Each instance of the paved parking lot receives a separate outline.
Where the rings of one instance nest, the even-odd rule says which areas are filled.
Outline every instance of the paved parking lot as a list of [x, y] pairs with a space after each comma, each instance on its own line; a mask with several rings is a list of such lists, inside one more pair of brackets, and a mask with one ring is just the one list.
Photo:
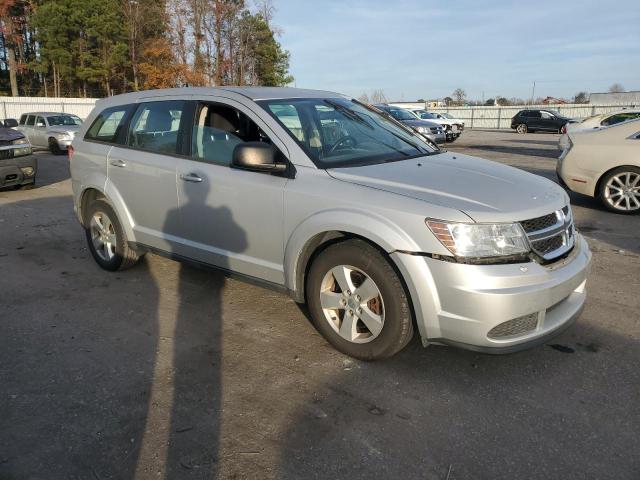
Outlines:
[[[131, 271], [110, 274], [99, 269], [86, 249], [82, 230], [73, 217], [67, 159], [42, 153], [38, 186], [34, 191], [0, 191], [0, 479], [256, 478], [308, 479], [313, 478], [377, 479], [562, 478], [632, 479], [640, 477], [640, 216], [629, 218], [605, 212], [595, 201], [572, 194], [575, 217], [594, 253], [587, 306], [578, 323], [548, 345], [509, 356], [489, 356], [443, 347], [422, 348], [416, 340], [396, 358], [378, 363], [356, 362], [332, 350], [312, 327], [299, 307], [286, 296], [152, 255]], [[480, 131], [468, 131], [450, 150], [483, 156], [553, 178], [557, 135]]]

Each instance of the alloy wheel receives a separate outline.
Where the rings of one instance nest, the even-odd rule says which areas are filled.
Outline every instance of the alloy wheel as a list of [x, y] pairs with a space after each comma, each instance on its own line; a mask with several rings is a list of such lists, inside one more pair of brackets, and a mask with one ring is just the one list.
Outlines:
[[614, 209], [628, 212], [640, 209], [640, 174], [632, 172], [622, 172], [611, 177], [605, 186], [605, 199]]
[[96, 211], [93, 215], [90, 222], [90, 233], [93, 246], [98, 256], [103, 260], [109, 262], [115, 257], [116, 253], [117, 238], [114, 225], [108, 216], [104, 212]]
[[378, 337], [383, 329], [385, 313], [383, 300], [380, 290], [373, 280], [363, 271], [352, 266], [344, 265], [338, 265], [331, 269], [324, 277], [321, 283], [320, 304], [326, 319], [333, 329], [344, 339], [353, 343], [367, 343]]

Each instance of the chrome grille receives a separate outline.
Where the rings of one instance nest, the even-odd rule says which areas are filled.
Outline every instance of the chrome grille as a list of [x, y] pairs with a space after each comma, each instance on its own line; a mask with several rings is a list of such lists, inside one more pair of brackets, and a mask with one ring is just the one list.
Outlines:
[[499, 324], [488, 332], [488, 337], [495, 339], [520, 335], [535, 330], [538, 322], [538, 313], [535, 313], [516, 318]]
[[521, 222], [521, 224], [524, 229], [526, 233], [533, 232], [547, 228], [548, 228], [556, 224], [557, 220], [557, 216], [555, 212], [543, 216]]
[[571, 211], [568, 205], [561, 209], [549, 214], [520, 222], [529, 240], [532, 250], [542, 258], [546, 262], [551, 261], [563, 255], [571, 250], [575, 243], [575, 230]]

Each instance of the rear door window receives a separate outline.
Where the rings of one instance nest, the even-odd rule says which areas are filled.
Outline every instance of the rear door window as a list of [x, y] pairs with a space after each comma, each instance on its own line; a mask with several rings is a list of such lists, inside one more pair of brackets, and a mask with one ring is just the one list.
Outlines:
[[35, 122], [35, 117], [34, 115], [30, 115], [27, 117], [26, 124], [28, 126], [34, 126]]
[[26, 113], [25, 115], [24, 113], [20, 118], [19, 125], [25, 125], [27, 117]]
[[85, 135], [85, 139], [109, 143], [118, 143], [119, 134], [125, 122], [127, 115], [133, 107], [130, 105], [124, 105], [113, 107], [106, 109], [99, 114], [90, 127]]
[[128, 141], [129, 146], [138, 149], [167, 154], [176, 154], [181, 153], [183, 131], [182, 124], [188, 123], [183, 121], [183, 115], [187, 102], [180, 100], [174, 101], [164, 101], [144, 103], [139, 106], [131, 121], [129, 130]]

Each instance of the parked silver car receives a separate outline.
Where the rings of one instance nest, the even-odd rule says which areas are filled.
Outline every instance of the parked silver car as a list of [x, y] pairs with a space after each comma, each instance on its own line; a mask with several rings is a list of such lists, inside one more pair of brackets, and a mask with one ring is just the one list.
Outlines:
[[16, 128], [20, 131], [28, 138], [33, 147], [40, 147], [49, 148], [52, 153], [57, 154], [61, 154], [65, 152], [73, 140], [82, 122], [78, 116], [66, 113], [44, 112], [23, 113]]
[[130, 267], [147, 251], [204, 263], [290, 293], [297, 302], [306, 302], [316, 328], [340, 351], [364, 360], [389, 357], [407, 345], [417, 325], [423, 344], [448, 344], [485, 352], [505, 353], [542, 343], [568, 326], [578, 315], [584, 305], [586, 276], [591, 256], [586, 242], [575, 230], [569, 200], [563, 189], [546, 179], [490, 161], [438, 150], [421, 136], [371, 107], [332, 92], [282, 88], [224, 88], [167, 89], [127, 94], [100, 100], [72, 143], [71, 168], [75, 212], [84, 227], [90, 251], [101, 268], [112, 271]]

